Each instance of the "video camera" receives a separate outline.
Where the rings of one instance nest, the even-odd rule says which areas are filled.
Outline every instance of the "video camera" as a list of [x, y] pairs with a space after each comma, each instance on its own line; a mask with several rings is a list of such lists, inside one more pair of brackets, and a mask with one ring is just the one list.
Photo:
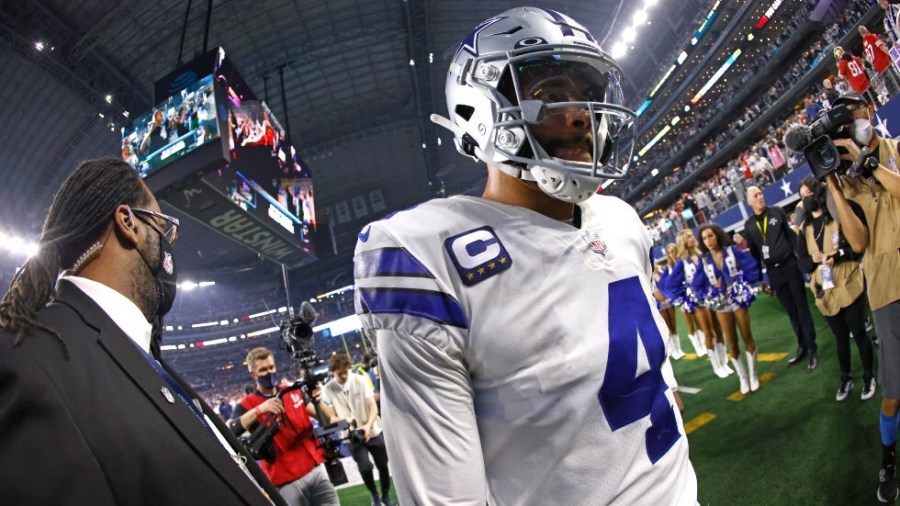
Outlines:
[[[280, 323], [282, 345], [300, 365], [303, 379], [286, 388], [283, 392], [300, 389], [308, 396], [326, 380], [327, 372], [313, 373], [313, 367], [319, 364], [314, 344], [314, 333], [312, 327], [317, 317], [315, 310], [310, 303], [304, 301], [300, 306], [299, 313]], [[340, 461], [341, 456], [340, 451], [341, 439], [332, 437], [335, 434], [339, 434], [348, 428], [349, 424], [343, 420], [329, 424], [323, 419], [318, 403], [313, 403], [320, 425], [314, 428], [313, 434], [326, 455], [325, 466], [331, 482], [335, 485], [347, 484], [348, 479]]]
[[840, 153], [832, 139], [845, 138], [850, 138], [848, 126], [853, 123], [853, 115], [846, 105], [839, 105], [823, 112], [815, 122], [808, 126], [796, 124], [789, 127], [784, 137], [785, 144], [791, 149], [797, 151], [802, 151], [815, 177], [820, 180], [830, 173], [835, 172], [839, 175], [847, 174], [853, 167], [853, 163], [841, 159]]
[[[277, 392], [279, 398], [299, 389], [306, 398], [311, 398], [313, 392], [326, 378], [327, 372], [313, 373], [312, 369], [319, 363], [315, 348], [312, 326], [317, 318], [316, 310], [307, 302], [303, 302], [297, 315], [291, 311], [291, 316], [280, 323], [281, 346], [291, 353], [292, 358], [298, 361], [304, 378]], [[341, 439], [332, 437], [349, 428], [349, 424], [343, 420], [329, 425], [323, 418], [318, 403], [314, 403], [319, 425], [313, 429], [313, 435], [325, 453], [325, 465], [331, 482], [335, 485], [347, 484], [348, 479], [340, 461], [340, 451]], [[275, 457], [272, 447], [272, 441], [280, 425], [276, 417], [270, 417], [266, 424], [261, 424], [244, 442], [253, 457], [259, 460], [264, 458], [271, 459]]]

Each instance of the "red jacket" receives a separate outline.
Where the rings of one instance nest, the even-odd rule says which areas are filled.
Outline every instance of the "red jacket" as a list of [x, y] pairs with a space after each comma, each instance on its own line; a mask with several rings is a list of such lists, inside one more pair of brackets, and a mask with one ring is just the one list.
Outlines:
[[[281, 396], [286, 413], [280, 417], [281, 427], [274, 437], [273, 444], [275, 451], [275, 458], [271, 461], [263, 460], [258, 463], [273, 484], [280, 487], [304, 476], [325, 460], [324, 452], [319, 448], [312, 434], [313, 428], [302, 394], [298, 389]], [[253, 409], [268, 400], [258, 392], [253, 392], [239, 402], [245, 412]], [[272, 415], [268, 413], [259, 414], [258, 421], [263, 424]]]

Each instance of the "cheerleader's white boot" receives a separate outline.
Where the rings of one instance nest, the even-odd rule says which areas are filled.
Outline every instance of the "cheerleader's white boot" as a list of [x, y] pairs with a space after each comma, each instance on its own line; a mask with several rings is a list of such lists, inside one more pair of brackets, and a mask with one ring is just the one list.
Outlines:
[[714, 348], [713, 353], [717, 354], [721, 365], [722, 370], [727, 373], [728, 376], [732, 375], [734, 372], [728, 365], [728, 361], [726, 347], [724, 343], [720, 342], [714, 342]]
[[697, 334], [688, 334], [688, 338], [692, 345], [698, 357], [706, 356], [707, 352], [705, 348], [701, 342]]
[[750, 353], [745, 351], [744, 354], [746, 358], [747, 362], [747, 369], [750, 391], [754, 392], [758, 390], [760, 386], [756, 368], [756, 352]]
[[747, 371], [744, 370], [744, 365], [741, 361], [741, 357], [731, 359], [731, 364], [735, 371], [737, 371], [738, 378], [741, 382], [741, 393], [745, 395], [750, 394], [750, 382], [747, 377]]
[[715, 352], [713, 352], [708, 354], [710, 362], [712, 366], [715, 375], [720, 378], [727, 378], [731, 374], [730, 369], [727, 371], [723, 369], [722, 364], [718, 356]]
[[705, 356], [709, 351], [706, 345], [706, 338], [705, 333], [701, 330], [697, 328], [695, 335], [698, 342], [703, 351]]
[[679, 336], [676, 334], [671, 334], [669, 340], [669, 356], [674, 360], [679, 360], [685, 356], [685, 354], [682, 349]]

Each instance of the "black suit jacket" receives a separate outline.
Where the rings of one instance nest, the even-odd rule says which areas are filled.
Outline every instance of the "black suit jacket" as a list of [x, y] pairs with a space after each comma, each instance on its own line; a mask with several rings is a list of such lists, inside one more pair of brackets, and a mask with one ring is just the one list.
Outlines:
[[[766, 206], [766, 214], [768, 221], [774, 219], [778, 222], [774, 225], [765, 226], [766, 234], [765, 239], [757, 223], [757, 217], [753, 213], [747, 218], [744, 224], [744, 236], [747, 241], [749, 250], [761, 270], [775, 263], [783, 264], [796, 260], [797, 252], [797, 235], [790, 227], [787, 214], [784, 210], [778, 207]], [[764, 261], [762, 251], [762, 245], [768, 245], [770, 249], [770, 261]]]
[[[0, 333], [0, 499], [4, 504], [145, 505], [262, 505], [270, 503], [239, 467], [217, 439], [173, 392], [175, 402], [169, 402], [162, 389], [170, 385], [157, 373], [134, 344], [97, 304], [70, 282], [60, 280], [57, 299], [39, 312], [37, 320], [61, 333], [71, 355], [67, 361], [56, 337], [40, 331], [29, 334], [18, 348], [13, 346], [14, 336], [7, 332]], [[209, 406], [201, 401], [202, 407], [234, 448], [247, 458], [248, 467], [276, 504], [286, 504], [262, 472]]]

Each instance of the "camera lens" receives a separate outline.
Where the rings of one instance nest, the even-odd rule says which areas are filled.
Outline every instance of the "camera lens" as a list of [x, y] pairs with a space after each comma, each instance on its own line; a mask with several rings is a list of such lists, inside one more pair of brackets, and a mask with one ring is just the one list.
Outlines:
[[814, 151], [815, 161], [817, 166], [825, 168], [827, 167], [831, 167], [835, 164], [836, 160], [834, 153], [830, 146], [826, 143], [820, 143]]

